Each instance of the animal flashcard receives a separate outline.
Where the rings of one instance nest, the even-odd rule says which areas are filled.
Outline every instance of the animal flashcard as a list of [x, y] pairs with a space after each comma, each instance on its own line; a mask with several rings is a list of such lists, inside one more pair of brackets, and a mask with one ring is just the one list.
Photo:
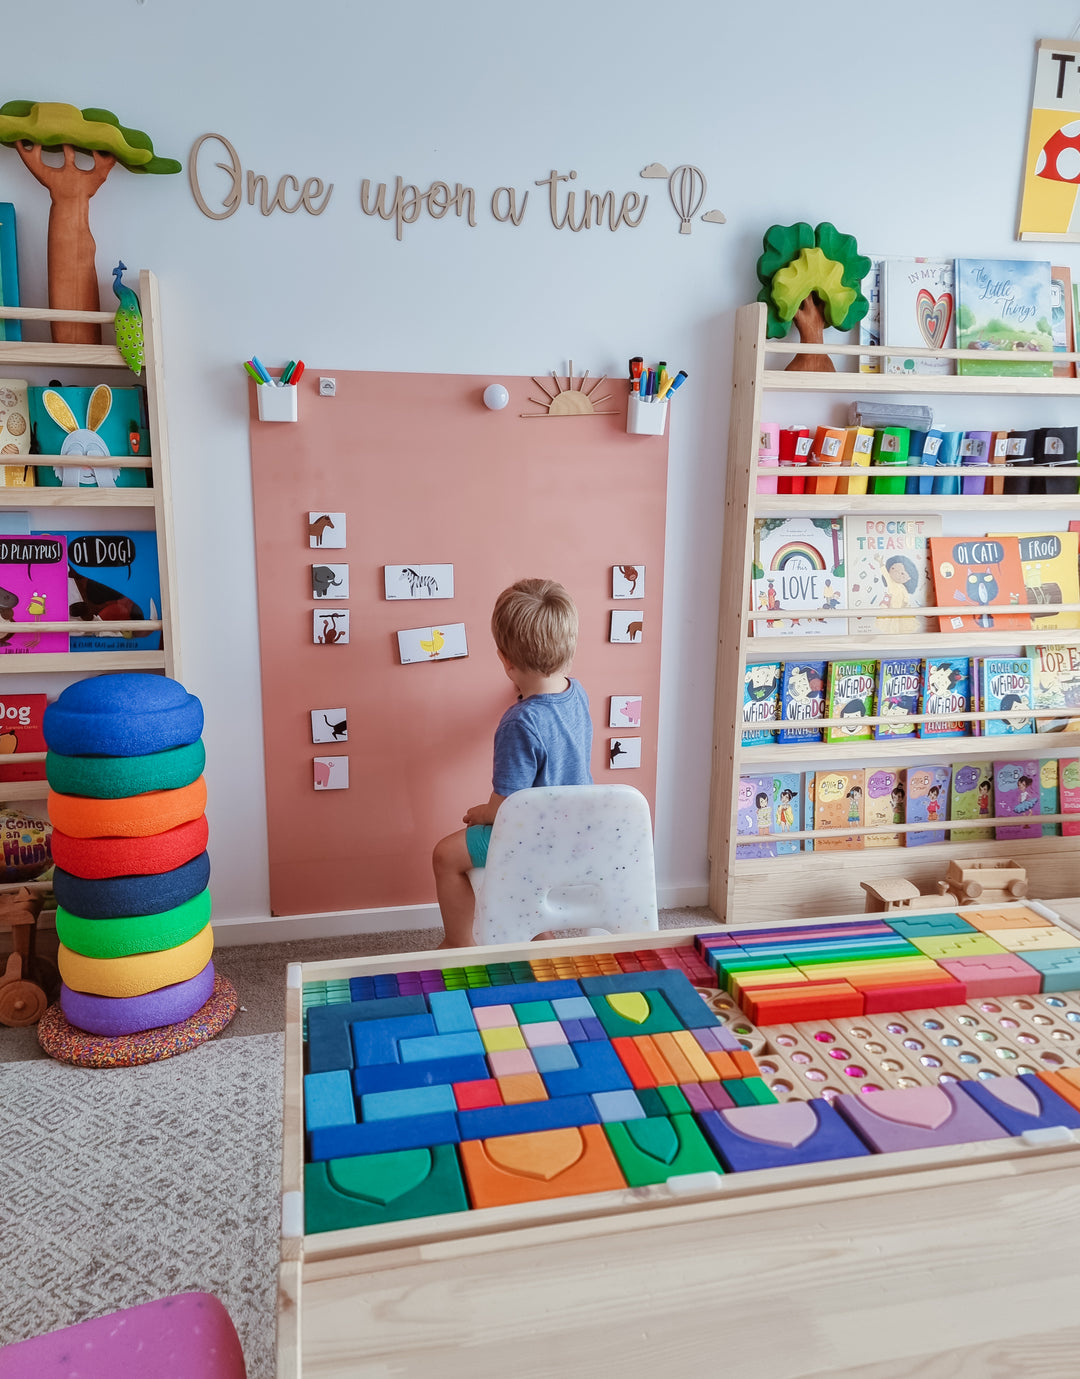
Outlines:
[[321, 549], [344, 549], [346, 545], [346, 514], [342, 512], [313, 511], [308, 513], [308, 525], [309, 547]]
[[312, 597], [316, 599], [342, 600], [349, 598], [349, 564], [312, 564], [311, 569]]
[[643, 610], [612, 610], [609, 642], [618, 643], [641, 642], [643, 634]]
[[639, 728], [641, 724], [642, 696], [611, 695], [610, 703], [609, 726], [621, 728], [626, 727]]
[[348, 740], [347, 711], [343, 708], [314, 709], [310, 711], [311, 725], [311, 735], [313, 744], [329, 742], [344, 742]]
[[614, 769], [638, 768], [641, 764], [641, 739], [637, 737], [623, 737], [610, 739], [608, 748], [609, 766]]
[[436, 660], [443, 660], [467, 657], [468, 653], [465, 624], [459, 623], [398, 631], [399, 656], [403, 665]]
[[349, 758], [345, 756], [333, 756], [331, 757], [316, 757], [313, 762], [314, 790], [337, 790], [349, 788]]
[[416, 564], [412, 565], [384, 565], [385, 599], [393, 600], [449, 599], [454, 597], [454, 566], [450, 564], [437, 564], [425, 565]]
[[349, 610], [313, 610], [313, 643], [321, 645], [345, 645], [349, 643]]
[[646, 567], [642, 564], [621, 564], [613, 567], [612, 576], [612, 599], [636, 599], [643, 598], [645, 594], [645, 585]]

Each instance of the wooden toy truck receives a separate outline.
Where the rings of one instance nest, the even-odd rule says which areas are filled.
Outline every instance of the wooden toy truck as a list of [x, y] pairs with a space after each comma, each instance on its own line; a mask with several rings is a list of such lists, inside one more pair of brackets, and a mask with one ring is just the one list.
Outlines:
[[52, 962], [36, 956], [35, 947], [37, 918], [42, 907], [42, 897], [20, 887], [17, 891], [0, 892], [0, 930], [10, 929], [12, 936], [12, 951], [8, 958], [5, 970], [0, 975], [0, 1025], [19, 1027], [35, 1024], [41, 1017], [50, 1001], [59, 992], [59, 974]]
[[914, 883], [906, 879], [887, 877], [859, 883], [866, 894], [865, 913], [883, 913], [905, 909], [933, 909], [945, 904], [1018, 901], [1027, 895], [1028, 885], [1025, 868], [1010, 860], [972, 860], [950, 862], [946, 879], [938, 882], [936, 892], [923, 895]]

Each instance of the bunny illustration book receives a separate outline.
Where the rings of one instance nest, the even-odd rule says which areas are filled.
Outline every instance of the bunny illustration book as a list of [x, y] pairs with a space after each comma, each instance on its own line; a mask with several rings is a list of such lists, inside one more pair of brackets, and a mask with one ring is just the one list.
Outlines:
[[[40, 621], [61, 622], [68, 620], [68, 591], [66, 539], [60, 535], [36, 534], [32, 536], [0, 536], [0, 654], [63, 652], [69, 650], [67, 633], [45, 633], [34, 631], [32, 624]], [[24, 631], [15, 631], [17, 625], [31, 625]]]
[[104, 384], [96, 387], [31, 387], [29, 405], [33, 440], [32, 449], [35, 454], [85, 457], [86, 465], [39, 466], [37, 485], [55, 487], [147, 487], [147, 472], [140, 468], [122, 468], [104, 463], [110, 456], [149, 456], [149, 436], [145, 392], [139, 387], [112, 389]]

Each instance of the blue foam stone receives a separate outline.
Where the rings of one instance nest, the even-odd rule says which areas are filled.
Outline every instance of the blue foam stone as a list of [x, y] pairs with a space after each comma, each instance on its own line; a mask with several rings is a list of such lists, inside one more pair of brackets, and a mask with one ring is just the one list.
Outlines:
[[377, 1064], [390, 1064], [405, 1061], [399, 1053], [400, 1041], [434, 1033], [434, 1023], [430, 1014], [420, 1014], [399, 1016], [379, 1020], [355, 1022], [351, 1027], [355, 1066], [359, 1067]]
[[577, 1043], [570, 1046], [579, 1063], [579, 1068], [541, 1074], [550, 1098], [557, 1098], [589, 1094], [594, 1092], [632, 1089], [632, 1083], [613, 1046], [605, 1039], [604, 1041]]
[[552, 1001], [557, 998], [580, 997], [583, 993], [582, 983], [567, 979], [544, 982], [530, 982], [469, 989], [468, 996], [472, 1007], [482, 1007], [505, 1004], [513, 1005], [531, 1001], [545, 1000]]
[[356, 1123], [355, 1105], [348, 1072], [343, 1070], [304, 1075], [304, 1100], [305, 1124], [308, 1131], [329, 1126]]
[[434, 1018], [436, 1030], [440, 1034], [447, 1034], [472, 1032], [477, 1029], [467, 992], [463, 990], [452, 991], [430, 992], [428, 999], [429, 1007]]
[[353, 1068], [353, 1047], [349, 1027], [356, 1022], [410, 1014], [427, 1014], [427, 1005], [422, 995], [411, 996], [360, 1002], [343, 1002], [310, 1008], [307, 1013], [308, 1032], [307, 1065], [311, 1073]]
[[312, 1161], [351, 1157], [355, 1155], [390, 1152], [397, 1150], [429, 1147], [439, 1144], [458, 1143], [461, 1137], [456, 1115], [447, 1111], [421, 1116], [409, 1116], [386, 1120], [342, 1126], [326, 1127], [312, 1131], [309, 1136], [309, 1156]]
[[599, 1116], [588, 1095], [556, 1097], [546, 1101], [529, 1102], [458, 1112], [461, 1139], [479, 1139], [599, 1123]]
[[43, 718], [43, 732], [49, 750], [65, 755], [140, 756], [194, 743], [203, 733], [203, 711], [200, 701], [175, 680], [154, 674], [126, 672], [90, 677], [70, 685], [46, 708]]
[[454, 1057], [423, 1062], [383, 1064], [357, 1068], [352, 1075], [356, 1095], [434, 1085], [448, 1085], [459, 1082], [485, 1080], [490, 1077], [490, 1071], [485, 1058], [480, 1056]]
[[457, 1107], [453, 1089], [448, 1085], [432, 1085], [405, 1089], [390, 1090], [366, 1094], [361, 1099], [362, 1120], [367, 1123], [413, 1116], [417, 1117], [440, 1112], [456, 1112]]
[[72, 914], [91, 919], [103, 919], [158, 914], [185, 903], [207, 888], [210, 875], [209, 853], [204, 852], [179, 867], [159, 874], [123, 876], [95, 880], [78, 877], [56, 866], [53, 873], [53, 889], [58, 904]]

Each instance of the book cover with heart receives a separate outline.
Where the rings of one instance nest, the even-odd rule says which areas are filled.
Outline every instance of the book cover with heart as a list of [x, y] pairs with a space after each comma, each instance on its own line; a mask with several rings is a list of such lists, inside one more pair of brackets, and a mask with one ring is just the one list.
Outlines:
[[[883, 339], [886, 346], [896, 345], [902, 348], [936, 349], [955, 348], [955, 267], [952, 259], [918, 258], [887, 259], [883, 266], [882, 300], [883, 304]], [[953, 360], [923, 358], [898, 354], [884, 356], [884, 372], [896, 374], [952, 374]]]

